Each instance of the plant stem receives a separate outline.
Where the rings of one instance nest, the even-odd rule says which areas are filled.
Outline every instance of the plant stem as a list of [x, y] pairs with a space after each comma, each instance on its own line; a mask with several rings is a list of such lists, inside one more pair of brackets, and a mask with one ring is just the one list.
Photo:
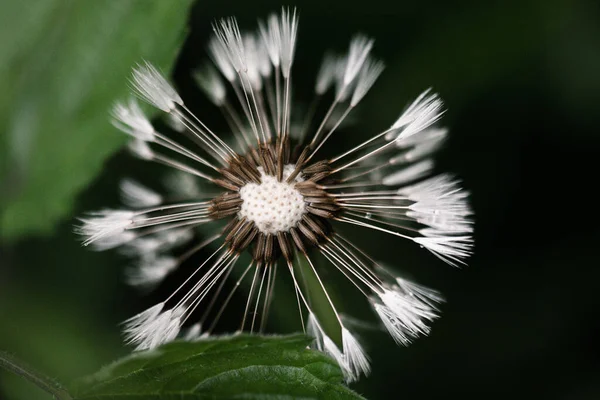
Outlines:
[[43, 390], [49, 393], [57, 400], [72, 400], [71, 395], [56, 382], [49, 378], [33, 370], [23, 362], [4, 351], [0, 351], [0, 367], [5, 369], [28, 380]]

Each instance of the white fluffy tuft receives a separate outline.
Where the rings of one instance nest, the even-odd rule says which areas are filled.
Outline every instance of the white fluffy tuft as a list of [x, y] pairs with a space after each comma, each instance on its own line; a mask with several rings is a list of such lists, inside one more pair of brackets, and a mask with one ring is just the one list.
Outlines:
[[216, 36], [211, 38], [208, 45], [208, 49], [209, 55], [214, 63], [222, 74], [229, 82], [233, 82], [236, 80], [237, 76], [236, 72], [230, 60], [226, 50], [222, 42]]
[[281, 68], [282, 75], [287, 79], [294, 59], [296, 45], [298, 24], [298, 19], [295, 7], [292, 11], [283, 7], [280, 16], [274, 13], [269, 16], [266, 24], [259, 20], [259, 30], [270, 61], [275, 68]]
[[432, 309], [437, 310], [437, 304], [444, 302], [445, 300], [441, 293], [435, 290], [422, 285], [417, 284], [408, 280], [398, 277], [397, 276], [396, 282], [401, 291], [423, 303], [431, 307]]
[[108, 209], [90, 213], [90, 217], [79, 219], [83, 224], [76, 228], [75, 232], [84, 237], [83, 245], [86, 246], [97, 241], [102, 240], [100, 244], [100, 248], [109, 248], [114, 247], [119, 244], [113, 244], [121, 242], [128, 237], [122, 235], [126, 228], [133, 224], [133, 219], [135, 214], [131, 211], [121, 210], [112, 210]]
[[253, 34], [247, 33], [243, 35], [243, 42], [245, 54], [246, 72], [247, 79], [254, 90], [258, 91], [262, 90], [261, 58], [263, 55], [261, 51], [261, 43]]
[[298, 24], [298, 20], [295, 7], [290, 13], [290, 10], [283, 8], [281, 13], [280, 26], [281, 41], [280, 42], [280, 51], [281, 67], [282, 73], [285, 78], [289, 77], [291, 66], [293, 62], [295, 52]]
[[246, 59], [244, 45], [237, 21], [234, 17], [223, 19], [213, 25], [213, 29], [231, 66], [238, 74], [246, 70]]
[[382, 185], [393, 186], [402, 185], [422, 178], [428, 174], [433, 170], [434, 162], [430, 159], [426, 159], [417, 163], [401, 169], [386, 176], [382, 179]]
[[209, 64], [205, 64], [195, 71], [194, 76], [195, 81], [211, 102], [217, 106], [222, 106], [226, 98], [226, 90], [225, 85], [221, 77], [215, 69]]
[[347, 58], [346, 66], [343, 78], [343, 82], [346, 87], [354, 80], [361, 70], [365, 61], [373, 46], [374, 40], [370, 39], [363, 35], [358, 34], [352, 38]]
[[423, 158], [431, 155], [435, 152], [439, 150], [443, 143], [443, 140], [438, 140], [436, 141], [431, 141], [419, 144], [412, 149], [406, 152], [400, 157], [399, 161], [407, 163], [415, 162]]
[[147, 142], [140, 140], [136, 139], [128, 142], [128, 150], [135, 156], [141, 159], [146, 160], [152, 160], [154, 156], [154, 153], [150, 147]]
[[342, 330], [343, 355], [348, 368], [352, 373], [355, 380], [362, 375], [368, 375], [370, 372], [370, 364], [369, 359], [364, 350], [358, 341], [347, 329], [343, 327]]
[[190, 174], [179, 171], [174, 171], [164, 179], [164, 184], [166, 188], [173, 192], [175, 196], [187, 199], [191, 199], [201, 195], [201, 191], [196, 177]]
[[133, 70], [131, 82], [137, 94], [146, 101], [165, 112], [169, 112], [175, 108], [176, 104], [183, 105], [183, 101], [175, 90], [152, 64], [146, 61], [143, 65], [139, 65]]
[[414, 339], [421, 335], [426, 335], [431, 331], [427, 323], [438, 317], [437, 310], [432, 304], [435, 298], [428, 298], [425, 302], [421, 293], [418, 297], [413, 291], [407, 292], [405, 283], [404, 287], [395, 286], [390, 289], [385, 290], [379, 294], [379, 300], [372, 299], [373, 307], [386, 328], [392, 337], [398, 344], [407, 345]]
[[315, 92], [317, 95], [321, 95], [325, 93], [335, 82], [335, 77], [339, 74], [338, 70], [339, 62], [339, 57], [334, 55], [331, 53], [326, 53], [324, 57], [320, 68], [318, 72], [315, 87]]
[[124, 329], [125, 341], [136, 346], [136, 350], [143, 350], [152, 349], [164, 343], [171, 341], [178, 335], [180, 328], [182, 311], [178, 309], [163, 311], [164, 303], [160, 303], [147, 310], [129, 319], [124, 322]]
[[122, 232], [101, 237], [93, 241], [90, 245], [91, 249], [97, 251], [103, 251], [111, 249], [125, 245], [132, 242], [136, 240], [137, 234], [133, 232], [129, 231], [124, 231]]
[[259, 21], [259, 30], [269, 58], [272, 64], [275, 68], [279, 68], [281, 61], [280, 55], [281, 41], [281, 34], [279, 20], [276, 14], [272, 14], [268, 17], [266, 26], [262, 21]]
[[183, 339], [187, 341], [194, 341], [202, 337], [205, 333], [202, 332], [202, 324], [199, 322], [192, 325], [186, 329], [184, 335], [183, 334]]
[[122, 253], [129, 256], [143, 256], [149, 254], [154, 254], [170, 250], [188, 242], [193, 238], [193, 233], [191, 229], [187, 228], [182, 228], [178, 229], [171, 229], [160, 232], [156, 234], [137, 238], [127, 243], [122, 250]]
[[178, 260], [172, 257], [152, 257], [144, 257], [138, 265], [131, 268], [127, 271], [127, 276], [126, 280], [128, 284], [148, 289], [152, 288], [157, 285], [171, 272], [177, 267], [179, 263]]
[[452, 266], [457, 267], [461, 264], [465, 264], [464, 259], [469, 257], [472, 253], [472, 237], [468, 235], [460, 236], [443, 235], [447, 232], [440, 232], [436, 230], [428, 229], [423, 229], [419, 231], [425, 237], [417, 237], [412, 240], [419, 244], [445, 262]]
[[134, 208], [151, 207], [162, 203], [162, 196], [150, 189], [144, 186], [138, 182], [130, 179], [125, 179], [120, 182], [121, 200], [127, 205]]
[[342, 339], [343, 353], [328, 335], [324, 331], [314, 314], [310, 312], [308, 317], [307, 330], [308, 335], [315, 338], [313, 345], [314, 348], [327, 354], [333, 358], [339, 365], [347, 382], [352, 382], [357, 380], [362, 375], [368, 375], [370, 371], [370, 366], [368, 357], [360, 344], [357, 340], [346, 328], [342, 326]]
[[308, 337], [314, 337], [313, 347], [319, 351], [323, 351], [323, 337], [324, 333], [315, 315], [310, 311], [309, 315], [306, 328]]
[[330, 337], [324, 334], [323, 335], [323, 351], [330, 356], [337, 362], [341, 369], [345, 379], [348, 384], [356, 379], [353, 371], [349, 367], [343, 353], [339, 349]]
[[113, 125], [122, 131], [140, 140], [147, 141], [153, 141], [155, 130], [135, 99], [131, 98], [127, 103], [117, 102], [113, 107], [111, 112]]
[[[396, 141], [396, 147], [402, 149], [411, 148], [409, 147], [417, 146], [422, 144], [434, 142], [435, 143], [443, 141], [447, 137], [448, 133], [448, 129], [441, 127], [430, 127], [423, 130], [417, 135], [413, 135], [408, 137], [405, 137], [400, 140]], [[390, 133], [392, 134], [398, 131], [394, 131]], [[391, 140], [391, 138], [387, 140]]]
[[[422, 93], [417, 98], [402, 114], [390, 128], [391, 132], [386, 135], [386, 139], [390, 140], [395, 137], [397, 143], [422, 131], [438, 121], [444, 113], [442, 101], [436, 93], [429, 95], [430, 89], [428, 89]], [[396, 133], [401, 129], [399, 134]]]
[[350, 103], [352, 107], [356, 106], [371, 88], [384, 69], [384, 63], [380, 61], [368, 58], [367, 59], [358, 76], [355, 89], [352, 97]]
[[439, 229], [441, 231], [455, 231], [458, 233], [471, 233], [472, 229], [471, 221], [466, 218], [473, 214], [467, 200], [469, 193], [460, 187], [460, 182], [448, 174], [444, 174], [429, 179], [414, 185], [400, 189], [397, 193], [407, 195], [408, 199], [416, 202], [410, 206], [408, 215], [433, 228]]

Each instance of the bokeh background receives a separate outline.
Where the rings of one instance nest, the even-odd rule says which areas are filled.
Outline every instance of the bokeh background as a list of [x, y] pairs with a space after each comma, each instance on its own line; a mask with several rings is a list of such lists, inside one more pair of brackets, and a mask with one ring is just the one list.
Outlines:
[[[437, 157], [437, 170], [457, 173], [471, 192], [476, 217], [475, 254], [466, 268], [453, 269], [422, 250], [381, 234], [364, 235], [361, 245], [400, 272], [444, 293], [447, 299], [429, 337], [417, 340], [411, 347], [397, 347], [385, 333], [369, 330], [360, 333], [373, 360], [373, 374], [351, 387], [369, 399], [462, 397], [490, 398], [600, 399], [600, 353], [598, 349], [600, 286], [598, 195], [600, 144], [600, 2], [588, 0], [458, 1], [366, 1], [333, 0], [298, 2], [300, 29], [295, 68], [296, 98], [307, 101], [324, 50], [345, 50], [351, 34], [359, 31], [376, 38], [374, 54], [385, 60], [388, 68], [357, 111], [356, 124], [335, 136], [331, 146], [344, 146], [388, 126], [411, 99], [430, 85], [444, 98], [448, 110], [442, 122], [452, 130], [449, 141]], [[130, 351], [121, 344], [118, 323], [156, 300], [127, 287], [122, 280], [126, 260], [114, 253], [96, 253], [82, 247], [72, 232], [75, 217], [90, 209], [117, 205], [119, 179], [130, 174], [150, 174], [148, 167], [121, 150], [102, 156], [94, 174], [63, 206], [65, 210], [58, 223], [20, 223], [12, 214], [44, 220], [52, 210], [44, 201], [56, 183], [86, 167], [87, 154], [92, 157], [99, 142], [121, 140], [106, 116], [76, 115], [104, 127], [95, 141], [69, 140], [71, 121], [42, 127], [44, 143], [39, 135], [23, 138], [10, 122], [19, 112], [31, 112], [29, 119], [36, 120], [36, 113], [52, 113], [51, 90], [102, 91], [103, 82], [87, 82], [85, 88], [73, 87], [69, 72], [55, 75], [55, 82], [36, 81], [40, 75], [22, 75], [9, 58], [17, 53], [28, 69], [48, 69], [69, 42], [55, 41], [51, 52], [40, 48], [48, 32], [76, 20], [81, 53], [73, 52], [73, 65], [85, 61], [86, 51], [96, 52], [98, 29], [128, 31], [127, 20], [86, 23], [93, 15], [76, 6], [71, 14], [53, 13], [35, 36], [20, 31], [34, 28], [17, 22], [44, 12], [47, 2], [26, 1], [18, 16], [4, 11], [0, 47], [0, 66], [0, 84], [13, 85], [13, 79], [30, 79], [25, 87], [40, 93], [40, 107], [28, 111], [1, 87], [0, 174], [2, 233], [0, 245], [0, 345], [63, 382], [88, 373]], [[187, 18], [187, 36], [175, 64], [173, 78], [187, 102], [201, 109], [207, 105], [191, 80], [191, 72], [206, 55], [204, 48], [214, 18], [235, 14], [243, 27], [252, 27], [256, 18], [279, 9], [280, 3], [262, 0], [250, 1], [195, 2]], [[0, 399], [45, 399], [49, 396], [0, 371]], [[46, 170], [38, 165], [47, 152], [70, 162], [68, 168]], [[40, 193], [23, 201], [21, 196], [34, 169]], [[270, 330], [287, 331], [296, 329], [281, 321], [271, 321]], [[215, 112], [200, 113], [207, 124], [221, 124]], [[344, 310], [366, 309], [352, 303], [357, 296], [345, 296]], [[17, 0], [2, 0], [0, 9], [16, 11]], [[137, 7], [134, 0], [99, 1], [106, 8], [124, 2]], [[112, 57], [101, 68], [110, 68], [119, 56], [117, 39]], [[148, 40], [160, 40], [151, 26], [147, 27]], [[367, 311], [358, 317], [374, 321]]]

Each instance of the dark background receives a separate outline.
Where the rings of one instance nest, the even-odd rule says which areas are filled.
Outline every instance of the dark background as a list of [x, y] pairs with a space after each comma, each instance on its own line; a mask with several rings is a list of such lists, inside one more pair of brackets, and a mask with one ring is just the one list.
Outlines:
[[[372, 358], [373, 373], [351, 387], [369, 399], [462, 397], [467, 398], [503, 398], [600, 399], [600, 363], [597, 348], [600, 264], [596, 253], [600, 237], [596, 190], [600, 139], [600, 3], [593, 1], [502, 1], [354, 2], [334, 0], [297, 3], [300, 14], [298, 48], [294, 68], [295, 98], [308, 101], [316, 72], [325, 49], [345, 50], [352, 33], [362, 32], [376, 38], [374, 54], [386, 60], [386, 71], [358, 109], [354, 126], [333, 138], [330, 148], [347, 145], [389, 126], [407, 102], [431, 85], [443, 98], [448, 110], [442, 122], [452, 130], [446, 146], [437, 156], [438, 170], [457, 173], [471, 192], [475, 215], [475, 254], [466, 268], [453, 269], [421, 250], [382, 234], [363, 235], [361, 245], [397, 270], [443, 292], [447, 300], [430, 336], [400, 348], [384, 333], [363, 331], [364, 342]], [[143, 173], [146, 166], [120, 151], [106, 163], [106, 168], [79, 197], [72, 218], [63, 221], [52, 234], [42, 237], [27, 237], [0, 247], [0, 345], [64, 381], [88, 373], [128, 351], [121, 343], [117, 323], [152, 303], [149, 298], [126, 287], [121, 279], [125, 260], [113, 253], [93, 253], [81, 247], [72, 232], [73, 218], [83, 211], [116, 204], [118, 179], [131, 173]], [[199, 108], [208, 106], [192, 83], [190, 72], [206, 56], [204, 48], [214, 18], [236, 14], [242, 27], [251, 28], [257, 18], [279, 8], [279, 2], [227, 2], [198, 2], [189, 18], [190, 32], [176, 65], [174, 80], [186, 101]], [[17, 399], [48, 398], [15, 379], [0, 372], [0, 398]], [[221, 123], [210, 113], [199, 113], [209, 125]], [[291, 327], [272, 322], [271, 331], [290, 331]]]

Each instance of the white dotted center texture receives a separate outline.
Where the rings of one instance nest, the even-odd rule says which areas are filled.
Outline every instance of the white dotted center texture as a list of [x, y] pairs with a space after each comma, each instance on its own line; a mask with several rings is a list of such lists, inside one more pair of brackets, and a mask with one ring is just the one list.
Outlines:
[[240, 218], [245, 217], [249, 220], [254, 222], [259, 231], [265, 234], [275, 234], [281, 231], [288, 231], [298, 223], [306, 211], [303, 197], [293, 185], [297, 182], [303, 181], [300, 177], [296, 177], [295, 181], [290, 184], [285, 182], [294, 169], [293, 165], [289, 164], [284, 167], [283, 179], [280, 183], [275, 176], [265, 174], [262, 167], [258, 167], [261, 177], [261, 184], [251, 182], [246, 184], [239, 191], [240, 196], [243, 201], [239, 213]]

